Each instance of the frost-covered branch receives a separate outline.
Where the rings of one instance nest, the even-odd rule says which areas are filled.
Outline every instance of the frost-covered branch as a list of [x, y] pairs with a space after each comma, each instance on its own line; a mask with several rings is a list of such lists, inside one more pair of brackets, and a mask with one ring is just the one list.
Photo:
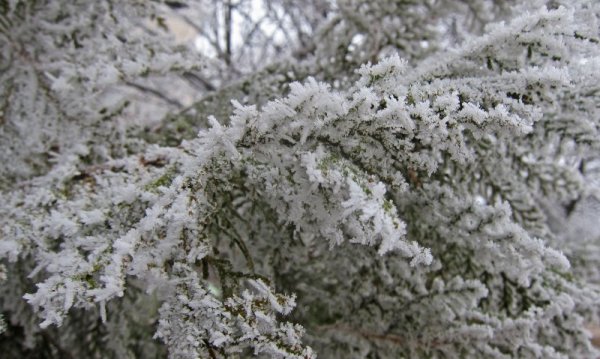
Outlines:
[[[156, 131], [160, 145], [127, 138], [121, 144], [129, 151], [86, 162], [90, 153], [85, 141], [62, 154], [39, 176], [31, 176], [0, 195], [0, 257], [8, 267], [8, 280], [30, 289], [15, 295], [21, 286], [3, 289], [10, 295], [0, 303], [14, 313], [22, 303], [13, 298], [23, 295], [46, 330], [68, 326], [74, 313], [87, 313], [101, 322], [97, 328], [112, 328], [138, 300], [152, 310], [147, 324], [130, 326], [154, 329], [172, 358], [263, 356], [282, 358], [340, 357], [588, 357], [596, 355], [584, 325], [597, 320], [598, 287], [578, 269], [577, 243], [567, 243], [548, 219], [548, 202], [562, 205], [597, 192], [597, 183], [588, 182], [581, 163], [596, 160], [598, 121], [598, 5], [579, 0], [568, 6], [530, 8], [510, 21], [488, 26], [481, 37], [464, 31], [446, 38], [456, 48], [435, 54], [406, 52], [408, 61], [395, 54], [345, 71], [339, 83], [328, 84], [328, 74], [306, 72], [284, 92], [280, 86], [292, 78], [268, 77], [269, 67], [254, 76], [266, 82], [262, 98], [260, 81], [250, 91], [261, 98], [254, 106], [234, 100], [223, 109], [224, 94], [239, 92], [236, 84], [196, 107], [207, 123], [192, 139], [173, 131]], [[398, 14], [389, 3], [339, 2], [339, 18], [321, 30], [334, 32], [350, 24], [388, 40], [394, 36], [350, 11]], [[473, 29], [482, 18], [486, 2], [471, 3]], [[147, 331], [130, 337], [148, 341]], [[219, 111], [206, 113], [214, 104]]]

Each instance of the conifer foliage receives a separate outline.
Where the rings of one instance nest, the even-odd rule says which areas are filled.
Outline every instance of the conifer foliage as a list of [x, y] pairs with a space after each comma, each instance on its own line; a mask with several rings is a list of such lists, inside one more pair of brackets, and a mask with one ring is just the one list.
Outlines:
[[[0, 348], [15, 357], [90, 357], [242, 358], [593, 358], [597, 354], [586, 327], [599, 321], [598, 238], [574, 238], [551, 223], [558, 216], [566, 221], [581, 202], [600, 199], [597, 179], [600, 147], [600, 5], [594, 1], [0, 1]], [[184, 18], [223, 15], [223, 21], [204, 23], [195, 29], [214, 47], [212, 56], [169, 41], [164, 13]], [[204, 88], [193, 105], [179, 110], [175, 101], [182, 91], [159, 92], [184, 78], [202, 79]], [[161, 122], [148, 122], [145, 101], [168, 107], [170, 112]], [[281, 52], [281, 58], [261, 67], [256, 62], [260, 54]], [[231, 30], [240, 24], [255, 24], [240, 32], [247, 41], [235, 44]], [[263, 18], [251, 18], [251, 6], [264, 4]], [[152, 100], [141, 100], [124, 87], [144, 91]], [[206, 23], [214, 27], [216, 38], [207, 33]]]

